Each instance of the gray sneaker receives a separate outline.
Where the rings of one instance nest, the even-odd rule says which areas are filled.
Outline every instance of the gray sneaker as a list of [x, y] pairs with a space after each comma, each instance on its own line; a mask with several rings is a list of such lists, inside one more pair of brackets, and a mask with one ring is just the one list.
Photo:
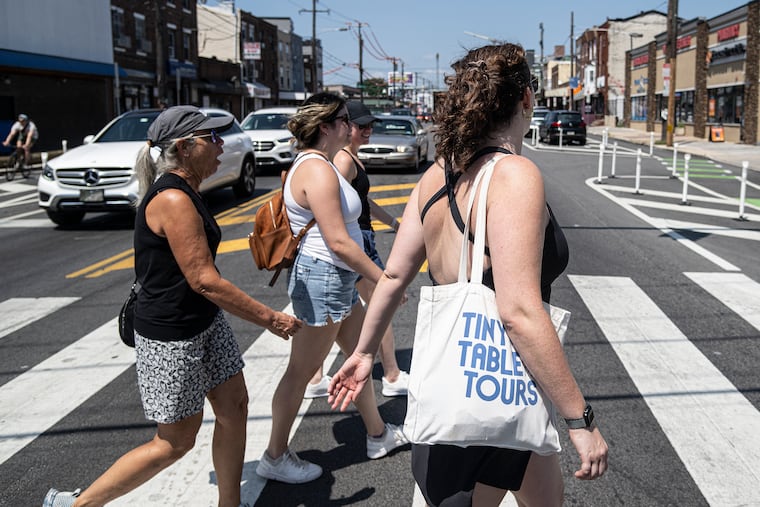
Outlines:
[[301, 459], [297, 455], [288, 448], [283, 455], [276, 459], [272, 459], [265, 450], [255, 471], [258, 475], [264, 478], [292, 484], [299, 484], [309, 482], [321, 476], [323, 471], [320, 466]]
[[62, 492], [52, 488], [46, 494], [42, 507], [72, 507], [77, 497], [78, 497], [82, 489], [78, 489], [72, 492]]
[[378, 459], [385, 456], [395, 448], [408, 444], [409, 442], [403, 431], [402, 427], [387, 423], [386, 422], [383, 436], [375, 438], [368, 435], [366, 439], [367, 451], [367, 455], [369, 459]]

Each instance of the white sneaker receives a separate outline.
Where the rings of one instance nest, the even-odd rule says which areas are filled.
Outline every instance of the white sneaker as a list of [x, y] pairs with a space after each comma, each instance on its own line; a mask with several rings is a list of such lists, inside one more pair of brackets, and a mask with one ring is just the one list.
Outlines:
[[387, 397], [402, 396], [406, 396], [408, 392], [409, 378], [409, 374], [401, 370], [399, 375], [395, 382], [391, 382], [384, 377], [382, 377], [382, 394]]
[[375, 438], [368, 435], [366, 440], [367, 448], [367, 455], [369, 459], [378, 459], [384, 457], [392, 450], [409, 443], [408, 439], [403, 432], [402, 427], [386, 423], [384, 432], [381, 437]]
[[284, 454], [276, 459], [271, 459], [265, 450], [257, 467], [256, 472], [259, 476], [269, 479], [292, 484], [297, 484], [309, 482], [321, 476], [323, 471], [320, 466], [301, 459], [293, 452], [288, 448]]
[[331, 377], [324, 375], [318, 384], [314, 384], [308, 383], [303, 398], [310, 399], [328, 396], [328, 388], [331, 381]]

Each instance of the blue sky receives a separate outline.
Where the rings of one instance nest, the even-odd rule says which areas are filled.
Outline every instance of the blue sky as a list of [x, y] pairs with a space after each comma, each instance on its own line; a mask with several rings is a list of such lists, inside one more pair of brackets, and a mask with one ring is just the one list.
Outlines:
[[[603, 23], [606, 19], [626, 18], [647, 10], [667, 11], [667, 0], [621, 0], [609, 2], [602, 0], [537, 0], [533, 1], [495, 0], [319, 0], [316, 5], [317, 12], [316, 25], [317, 37], [321, 39], [325, 53], [324, 66], [326, 84], [355, 84], [358, 80], [359, 47], [356, 26], [361, 22], [365, 48], [363, 59], [365, 76], [384, 77], [393, 70], [391, 62], [380, 58], [387, 56], [401, 58], [404, 62], [404, 70], [415, 73], [434, 85], [442, 83], [444, 74], [449, 72], [451, 63], [462, 56], [466, 50], [488, 42], [464, 33], [466, 31], [497, 39], [520, 43], [527, 49], [534, 49], [539, 56], [540, 22], [544, 27], [544, 54], [551, 54], [555, 45], [567, 45], [570, 38], [570, 18], [573, 11], [576, 36], [584, 30]], [[235, 0], [235, 6], [260, 17], [291, 17], [298, 35], [311, 38], [312, 30], [312, 0]], [[747, 0], [726, 0], [719, 2], [704, 0], [680, 0], [678, 12], [680, 17], [688, 20], [698, 17], [711, 18], [746, 4]], [[353, 27], [348, 31], [336, 31], [350, 23]], [[215, 4], [215, 0], [208, 0], [209, 5]]]

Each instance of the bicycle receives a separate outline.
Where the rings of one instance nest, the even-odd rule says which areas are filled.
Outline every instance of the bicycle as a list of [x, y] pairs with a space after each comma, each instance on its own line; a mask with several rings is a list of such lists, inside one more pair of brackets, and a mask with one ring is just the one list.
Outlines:
[[25, 152], [23, 147], [16, 147], [12, 154], [8, 158], [6, 169], [6, 177], [7, 181], [13, 181], [16, 172], [20, 172], [24, 178], [29, 178], [31, 171], [31, 167], [26, 162]]

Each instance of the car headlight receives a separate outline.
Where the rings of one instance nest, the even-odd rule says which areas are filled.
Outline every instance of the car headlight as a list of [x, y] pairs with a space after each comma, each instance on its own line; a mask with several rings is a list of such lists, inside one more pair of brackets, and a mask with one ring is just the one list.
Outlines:
[[278, 139], [277, 140], [278, 143], [287, 143], [291, 142], [294, 138], [291, 136], [289, 137]]
[[397, 151], [401, 153], [406, 153], [415, 151], [415, 147], [410, 145], [401, 145], [397, 146]]
[[48, 180], [53, 181], [54, 179], [54, 170], [47, 164], [46, 164], [43, 169], [42, 173], [42, 177]]

